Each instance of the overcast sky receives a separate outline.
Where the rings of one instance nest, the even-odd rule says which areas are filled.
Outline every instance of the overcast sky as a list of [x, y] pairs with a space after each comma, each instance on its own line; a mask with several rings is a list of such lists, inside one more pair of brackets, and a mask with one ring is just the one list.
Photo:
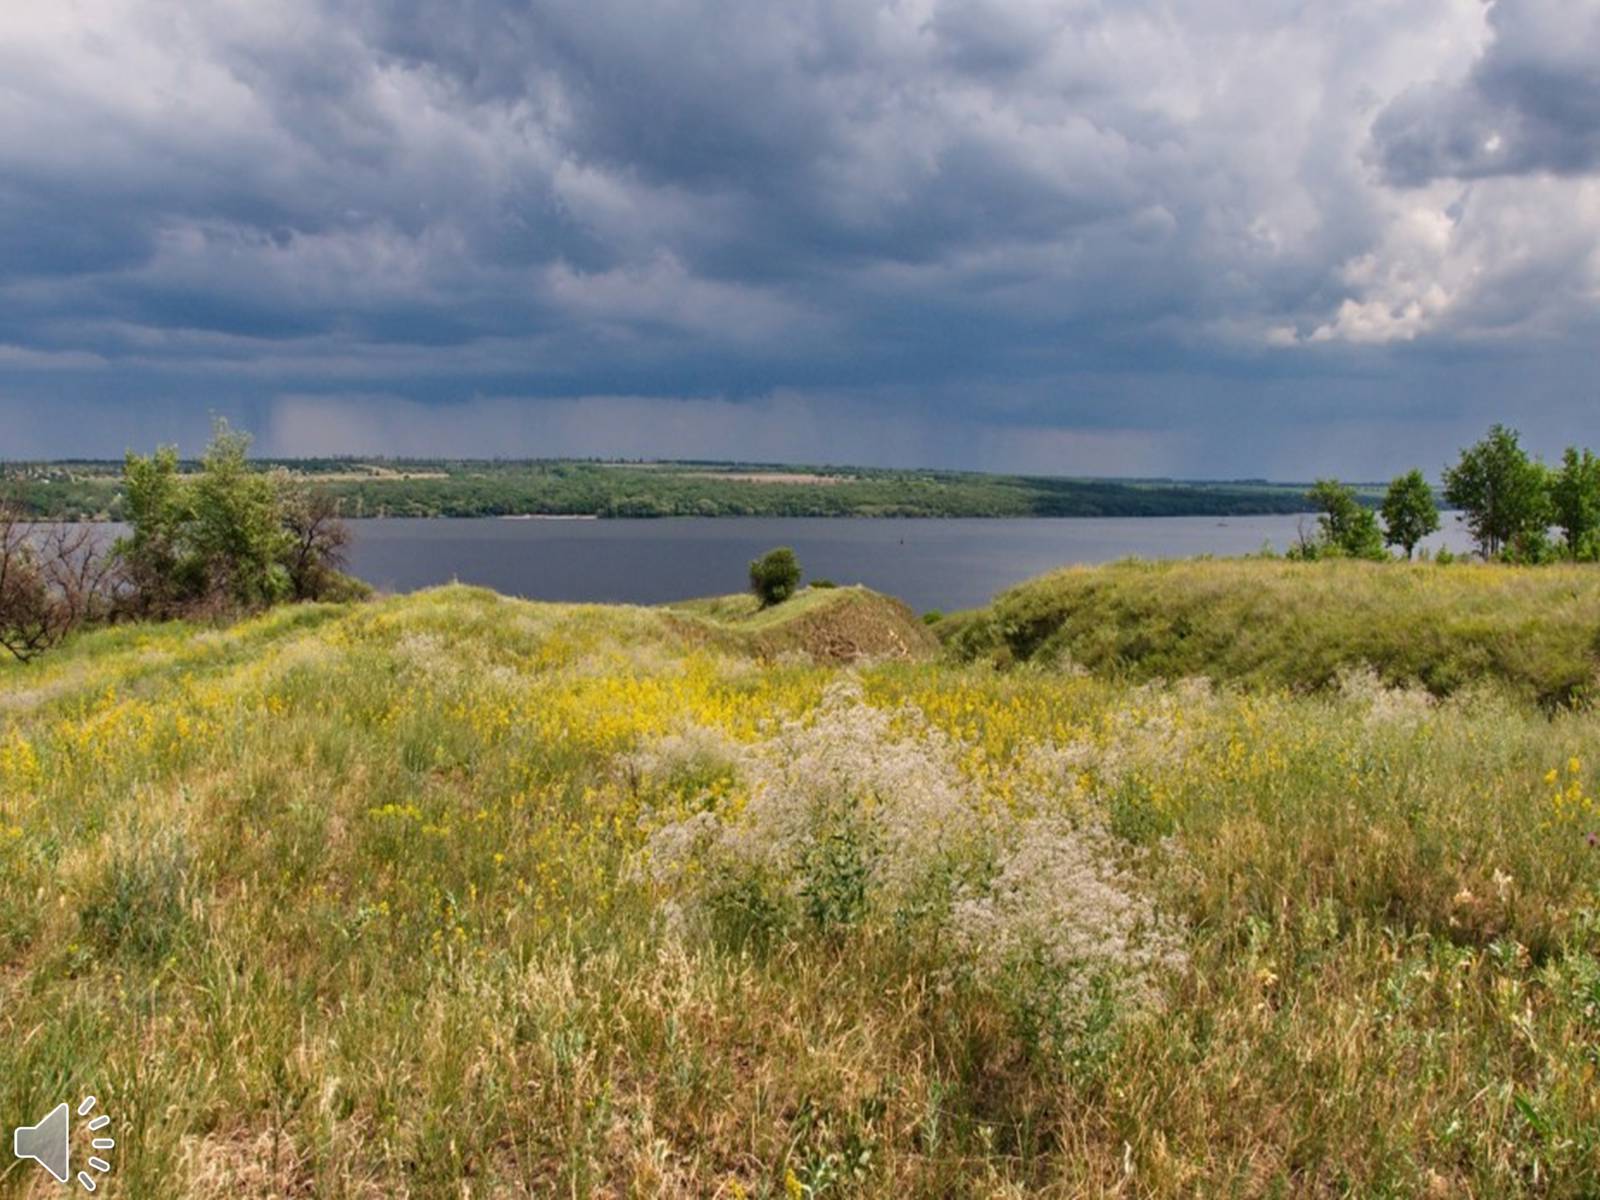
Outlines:
[[1432, 472], [1494, 419], [1516, 424], [1539, 452], [1600, 437], [1600, 0], [631, 0], [13, 0], [0, 6], [0, 457], [111, 455], [169, 440], [196, 448], [214, 411], [254, 431], [263, 452], [703, 457], [956, 466], [1066, 473], [1375, 478], [1418, 463]]

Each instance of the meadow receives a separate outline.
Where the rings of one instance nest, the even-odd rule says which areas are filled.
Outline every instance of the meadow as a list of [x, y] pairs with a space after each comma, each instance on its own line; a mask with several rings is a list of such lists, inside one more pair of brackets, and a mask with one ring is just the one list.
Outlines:
[[[1556, 705], [1488, 668], [1432, 692], [1388, 665], [1340, 660], [1319, 686], [1214, 665], [1154, 680], [1126, 654], [1089, 669], [1069, 654], [1021, 654], [989, 614], [982, 652], [943, 654], [852, 589], [795, 603], [806, 632], [781, 638], [779, 617], [727, 601], [671, 610], [542, 605], [457, 586], [361, 604], [290, 606], [225, 628], [138, 624], [97, 631], [30, 665], [0, 667], [0, 1111], [26, 1120], [91, 1090], [118, 1122], [109, 1194], [136, 1197], [819, 1196], [1588, 1196], [1600, 1191], [1600, 867], [1596, 714], [1577, 690]], [[35, 1167], [0, 1162], [0, 1196], [44, 1195]], [[1485, 611], [1516, 604], [1530, 622], [1552, 594], [1512, 582]], [[1305, 586], [1348, 592], [1318, 563]]]

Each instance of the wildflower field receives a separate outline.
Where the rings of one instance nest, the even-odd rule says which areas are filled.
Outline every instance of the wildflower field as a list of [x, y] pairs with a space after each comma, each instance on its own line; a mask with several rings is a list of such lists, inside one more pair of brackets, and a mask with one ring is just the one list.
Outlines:
[[[111, 1196], [692, 1196], [1591, 1196], [1600, 1191], [1600, 847], [1600, 715], [1483, 681], [1436, 698], [1348, 664], [1326, 688], [1113, 679], [1058, 665], [941, 662], [908, 634], [899, 660], [829, 665], [795, 649], [761, 655], [698, 629], [694, 612], [531, 604], [458, 586], [364, 605], [288, 607], [231, 627], [129, 626], [89, 634], [29, 668], [0, 668], [0, 1112], [24, 1120], [90, 1091], [118, 1121]], [[35, 1167], [0, 1163], [0, 1196], [46, 1195]]]

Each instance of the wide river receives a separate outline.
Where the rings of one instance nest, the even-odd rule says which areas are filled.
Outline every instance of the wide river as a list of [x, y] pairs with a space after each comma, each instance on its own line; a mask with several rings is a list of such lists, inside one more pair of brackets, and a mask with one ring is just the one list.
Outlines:
[[[1241, 517], [956, 519], [770, 518], [561, 520], [539, 519], [397, 519], [353, 521], [349, 570], [384, 591], [405, 591], [457, 580], [524, 597], [553, 600], [653, 603], [743, 590], [750, 559], [779, 544], [794, 547], [807, 577], [864, 584], [900, 597], [919, 610], [978, 606], [1014, 583], [1065, 564], [1252, 553], [1269, 544], [1281, 552], [1294, 543], [1301, 528], [1315, 531], [1314, 515]], [[1445, 531], [1427, 544], [1465, 551], [1468, 542], [1453, 515], [1445, 515]]]

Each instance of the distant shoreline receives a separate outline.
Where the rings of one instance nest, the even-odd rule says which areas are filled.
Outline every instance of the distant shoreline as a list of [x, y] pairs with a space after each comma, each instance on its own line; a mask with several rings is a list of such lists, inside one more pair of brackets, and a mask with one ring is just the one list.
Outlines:
[[[493, 519], [513, 521], [537, 520], [554, 521], [575, 521], [600, 520], [599, 514], [568, 514], [546, 513], [530, 513], [526, 514], [502, 514], [492, 517], [482, 519]], [[420, 519], [449, 519], [440, 517], [426, 517]]]
[[[487, 462], [446, 460], [402, 463], [341, 460], [262, 461], [260, 468], [285, 470], [294, 480], [337, 498], [346, 517], [487, 517], [547, 520], [674, 517], [965, 518], [1206, 516], [1214, 519], [1307, 512], [1306, 484], [1248, 480], [1225, 482], [997, 475], [974, 472], [773, 464], [606, 464], [578, 461]], [[29, 516], [47, 519], [119, 519], [125, 514], [121, 464], [109, 462], [0, 463], [0, 491], [15, 498]], [[1359, 500], [1374, 507], [1383, 493], [1362, 485]]]
[[[1029, 512], [1022, 514], [993, 514], [989, 512], [960, 512], [929, 514], [922, 512], [802, 512], [791, 514], [767, 512], [734, 512], [707, 517], [695, 514], [615, 515], [592, 512], [373, 512], [343, 515], [345, 522], [604, 522], [703, 522], [710, 525], [741, 520], [794, 520], [798, 522], [925, 522], [935, 526], [948, 522], [1162, 522], [1166, 520], [1194, 520], [1219, 525], [1255, 517], [1318, 517], [1315, 509], [1275, 509], [1268, 512], [1231, 512], [1222, 515], [1205, 512]], [[43, 525], [127, 525], [123, 517], [54, 517], [48, 515], [30, 515], [25, 519]]]

